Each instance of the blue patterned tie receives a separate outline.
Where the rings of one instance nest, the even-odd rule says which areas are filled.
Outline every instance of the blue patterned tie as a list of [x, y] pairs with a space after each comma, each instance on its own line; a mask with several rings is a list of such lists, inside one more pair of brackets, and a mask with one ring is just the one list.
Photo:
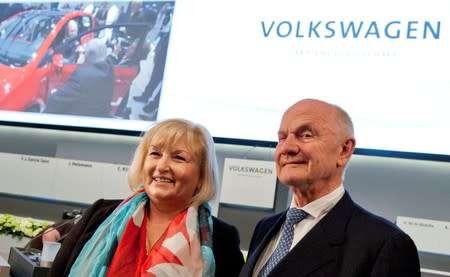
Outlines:
[[302, 220], [307, 217], [308, 214], [302, 210], [295, 208], [290, 208], [287, 213], [286, 220], [282, 232], [281, 238], [274, 252], [262, 269], [257, 277], [266, 277], [284, 256], [288, 253], [293, 240], [294, 234], [294, 225], [298, 223]]

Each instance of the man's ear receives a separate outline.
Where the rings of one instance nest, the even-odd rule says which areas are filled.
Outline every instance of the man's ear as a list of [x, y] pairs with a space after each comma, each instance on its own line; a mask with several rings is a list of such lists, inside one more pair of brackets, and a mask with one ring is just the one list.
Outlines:
[[340, 151], [340, 156], [337, 162], [338, 164], [338, 166], [345, 166], [350, 159], [354, 151], [356, 143], [356, 140], [353, 138], [347, 138], [341, 146]]

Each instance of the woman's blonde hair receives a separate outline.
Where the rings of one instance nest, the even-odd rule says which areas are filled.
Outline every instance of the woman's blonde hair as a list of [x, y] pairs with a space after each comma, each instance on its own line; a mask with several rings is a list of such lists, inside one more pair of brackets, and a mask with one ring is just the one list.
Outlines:
[[136, 150], [129, 169], [128, 179], [130, 188], [134, 191], [139, 190], [143, 185], [143, 168], [144, 162], [149, 150], [150, 144], [156, 144], [162, 147], [179, 142], [183, 142], [199, 163], [200, 171], [200, 182], [197, 189], [189, 205], [199, 205], [210, 200], [214, 197], [218, 180], [218, 167], [214, 143], [213, 139], [208, 130], [201, 125], [184, 119], [166, 119], [151, 127], [143, 136]]

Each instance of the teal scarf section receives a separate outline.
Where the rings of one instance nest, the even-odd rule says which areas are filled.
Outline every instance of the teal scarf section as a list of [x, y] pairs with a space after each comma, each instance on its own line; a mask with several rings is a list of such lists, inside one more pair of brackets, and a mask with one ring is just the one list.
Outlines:
[[213, 231], [213, 226], [211, 214], [211, 207], [207, 204], [209, 203], [205, 203], [199, 207], [198, 212], [199, 231], [200, 237], [201, 250], [204, 263], [203, 277], [210, 277], [215, 276], [215, 261], [213, 252], [212, 247], [213, 249], [213, 239], [212, 235]]
[[[72, 267], [69, 276], [72, 277], [95, 277], [106, 276], [108, 269], [110, 263], [127, 224], [137, 209], [144, 206], [148, 200], [148, 196], [144, 191], [135, 195], [131, 198], [125, 201], [100, 225], [92, 237], [87, 241]], [[215, 261], [212, 247], [213, 243], [212, 238], [212, 219], [209, 205], [205, 203], [198, 208], [198, 219], [201, 251], [204, 263], [203, 277], [210, 277], [215, 275]]]

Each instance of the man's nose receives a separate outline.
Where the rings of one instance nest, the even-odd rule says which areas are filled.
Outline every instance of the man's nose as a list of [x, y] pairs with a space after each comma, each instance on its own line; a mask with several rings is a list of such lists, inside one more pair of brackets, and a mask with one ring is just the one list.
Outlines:
[[279, 144], [279, 149], [280, 154], [287, 155], [293, 155], [297, 154], [300, 150], [300, 148], [298, 142], [293, 135], [290, 135], [286, 137], [286, 138], [283, 142]]

